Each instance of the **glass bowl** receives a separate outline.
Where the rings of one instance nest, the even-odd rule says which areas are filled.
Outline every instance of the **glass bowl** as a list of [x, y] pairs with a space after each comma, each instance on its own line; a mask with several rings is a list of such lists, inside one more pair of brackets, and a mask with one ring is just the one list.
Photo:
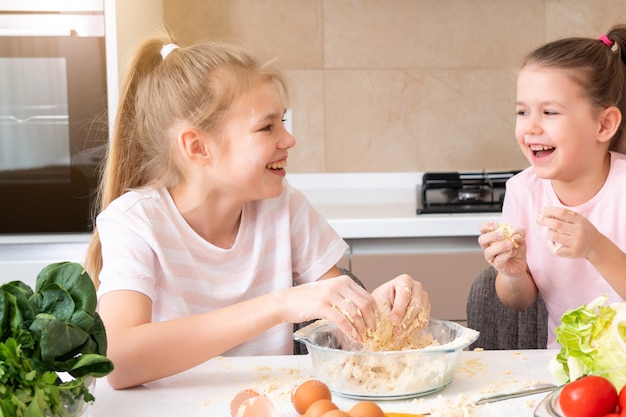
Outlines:
[[[85, 414], [90, 403], [86, 402], [82, 397], [78, 399], [74, 399], [72, 395], [68, 391], [62, 390], [60, 394], [63, 405], [61, 410], [56, 414], [54, 416], [48, 412], [45, 417], [80, 417]], [[92, 376], [84, 376], [84, 384], [92, 394], [95, 388], [96, 379]], [[63, 373], [61, 376], [63, 380], [68, 380], [67, 376]]]
[[361, 346], [351, 340], [333, 323], [323, 320], [318, 321], [294, 333], [294, 339], [306, 345], [317, 378], [326, 384], [334, 392], [340, 395], [357, 399], [390, 400], [415, 397], [432, 393], [441, 390], [452, 381], [457, 367], [461, 351], [475, 341], [480, 336], [478, 332], [451, 321], [431, 319], [427, 327], [420, 332], [432, 335], [438, 344], [419, 349], [379, 352], [370, 352], [360, 351]]
[[559, 402], [560, 393], [563, 387], [559, 387], [546, 396], [538, 405], [534, 411], [534, 417], [564, 417]]

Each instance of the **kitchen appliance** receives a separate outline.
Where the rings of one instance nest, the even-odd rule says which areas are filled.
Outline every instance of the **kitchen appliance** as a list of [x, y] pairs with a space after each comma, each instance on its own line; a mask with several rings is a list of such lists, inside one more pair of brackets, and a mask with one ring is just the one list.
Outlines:
[[428, 172], [423, 174], [421, 184], [417, 188], [417, 214], [442, 213], [466, 213], [501, 212], [505, 193], [505, 182], [520, 171], [500, 171], [484, 172]]
[[104, 7], [103, 0], [40, 1], [36, 0], [9, 1], [0, 0], [0, 234], [59, 233], [91, 232], [91, 210], [98, 182], [98, 169], [107, 144], [108, 135], [106, 77]]

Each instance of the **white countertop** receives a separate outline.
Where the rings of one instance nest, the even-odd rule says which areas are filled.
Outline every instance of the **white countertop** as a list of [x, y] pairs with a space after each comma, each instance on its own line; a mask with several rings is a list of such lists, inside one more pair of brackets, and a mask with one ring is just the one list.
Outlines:
[[500, 222], [500, 213], [453, 214], [416, 214], [417, 204], [417, 187], [421, 184], [422, 172], [406, 172], [404, 173], [339, 173], [317, 174], [288, 174], [287, 179], [292, 185], [302, 191], [313, 205], [329, 222], [334, 229], [345, 239], [377, 238], [436, 237], [478, 236], [479, 225], [488, 221]]
[[[230, 402], [240, 390], [250, 388], [266, 395], [272, 401], [281, 417], [298, 417], [291, 404], [290, 395], [293, 388], [306, 380], [314, 377], [310, 357], [306, 356], [217, 357], [191, 370], [169, 378], [140, 387], [119, 391], [112, 390], [103, 378], [97, 381], [94, 393], [96, 398], [95, 403], [89, 407], [86, 416], [95, 417], [127, 416], [140, 417], [168, 416], [187, 417], [230, 417]], [[547, 394], [537, 394], [478, 406], [472, 403], [483, 396], [512, 391], [537, 383], [554, 383], [548, 369], [548, 361], [558, 351], [550, 350], [526, 350], [522, 351], [463, 351], [452, 383], [440, 391], [421, 398], [391, 401], [377, 401], [384, 412], [424, 413], [431, 412], [431, 417], [459, 415], [502, 417], [507, 416], [531, 416], [535, 407]], [[333, 401], [342, 409], [348, 409], [358, 401], [333, 394]]]

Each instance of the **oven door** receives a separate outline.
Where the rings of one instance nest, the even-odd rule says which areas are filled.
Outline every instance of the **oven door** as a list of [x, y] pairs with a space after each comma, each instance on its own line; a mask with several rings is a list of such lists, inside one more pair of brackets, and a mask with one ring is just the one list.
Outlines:
[[[19, 28], [1, 26], [8, 16], [2, 13], [0, 21], [0, 234], [47, 233], [71, 233], [92, 231], [91, 211], [98, 182], [98, 169], [107, 145], [108, 134], [106, 112], [106, 71], [104, 29], [86, 32], [79, 26], [74, 26], [34, 23], [35, 15], [19, 15], [25, 19]], [[62, 14], [46, 14], [41, 16], [46, 21], [59, 17], [63, 18]], [[78, 20], [86, 17], [93, 21], [94, 16], [78, 16]], [[14, 27], [16, 19], [10, 19]]]

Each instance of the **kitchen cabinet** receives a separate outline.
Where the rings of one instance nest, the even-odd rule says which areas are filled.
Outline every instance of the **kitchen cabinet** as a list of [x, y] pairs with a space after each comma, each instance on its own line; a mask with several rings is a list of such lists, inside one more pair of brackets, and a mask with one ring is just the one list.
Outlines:
[[405, 273], [420, 281], [429, 295], [432, 317], [455, 321], [465, 325], [467, 320], [466, 315], [467, 299], [471, 285], [477, 275], [488, 266], [476, 237], [466, 237], [444, 238], [427, 238], [381, 239], [365, 239], [347, 240], [350, 245], [349, 264], [351, 272], [361, 280], [369, 291], [377, 287], [388, 280], [400, 274]]
[[0, 236], [0, 284], [15, 280], [21, 280], [33, 288], [35, 287], [36, 277], [43, 268], [52, 263], [61, 262], [81, 262], [86, 252], [91, 234], [78, 234], [20, 235], [12, 235]]

